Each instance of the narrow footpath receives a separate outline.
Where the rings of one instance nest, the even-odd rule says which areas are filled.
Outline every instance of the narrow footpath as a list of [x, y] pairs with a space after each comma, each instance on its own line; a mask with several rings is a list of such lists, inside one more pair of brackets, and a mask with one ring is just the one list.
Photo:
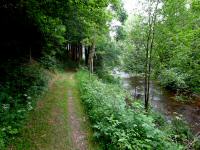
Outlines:
[[86, 150], [88, 149], [88, 145], [87, 132], [83, 130], [82, 125], [83, 127], [84, 122], [86, 122], [86, 120], [84, 116], [80, 116], [81, 114], [79, 113], [78, 115], [78, 112], [82, 112], [80, 109], [80, 103], [76, 100], [80, 100], [78, 97], [78, 92], [75, 87], [76, 86], [74, 78], [74, 74], [71, 73], [68, 80], [69, 81], [68, 92], [68, 119], [70, 120], [68, 120], [71, 131], [71, 135], [73, 144], [73, 147], [78, 150]]
[[22, 129], [20, 136], [12, 140], [9, 149], [12, 150], [98, 150], [97, 145], [92, 140], [92, 134], [89, 122], [82, 106], [76, 81], [74, 77], [75, 73], [73, 72], [67, 72], [63, 73], [60, 73], [55, 76], [51, 83], [48, 91], [38, 102], [35, 110], [31, 112], [28, 121], [27, 125]]

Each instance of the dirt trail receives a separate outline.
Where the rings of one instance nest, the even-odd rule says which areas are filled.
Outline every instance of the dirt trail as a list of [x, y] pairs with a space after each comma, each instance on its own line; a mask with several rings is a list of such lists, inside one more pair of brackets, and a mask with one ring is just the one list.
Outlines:
[[[81, 127], [81, 123], [82, 125], [84, 121], [84, 117], [83, 119], [79, 117], [76, 113], [77, 110], [76, 109], [75, 104], [76, 106], [74, 99], [76, 98], [73, 95], [73, 93], [70, 87], [69, 86], [68, 93], [68, 117], [71, 130], [71, 133], [73, 145], [75, 149], [80, 150], [86, 150], [88, 149], [87, 134]], [[70, 76], [70, 78], [72, 85], [70, 86], [73, 86], [74, 82], [74, 77], [72, 73]]]
[[91, 143], [92, 134], [89, 122], [84, 112], [82, 105], [81, 105], [79, 93], [76, 81], [74, 77], [74, 72], [69, 71], [64, 73], [58, 73], [53, 79], [49, 89], [39, 101], [36, 107], [30, 115], [27, 124], [22, 131], [22, 133], [14, 140], [10, 143], [9, 150], [96, 150], [99, 148], [96, 148], [97, 144], [92, 142]]

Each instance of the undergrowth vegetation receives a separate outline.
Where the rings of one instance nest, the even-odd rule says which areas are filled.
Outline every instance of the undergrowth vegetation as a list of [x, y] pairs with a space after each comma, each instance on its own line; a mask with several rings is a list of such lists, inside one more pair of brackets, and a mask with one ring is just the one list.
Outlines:
[[188, 141], [191, 139], [191, 133], [188, 127], [182, 123], [179, 118], [174, 120], [169, 126], [163, 118], [158, 115], [152, 113], [148, 113], [144, 111], [143, 107], [139, 101], [133, 101], [131, 107], [127, 106], [125, 99], [128, 94], [115, 84], [104, 83], [94, 75], [90, 79], [87, 71], [79, 71], [76, 76], [78, 80], [81, 94], [82, 101], [93, 125], [95, 139], [99, 141], [103, 145], [104, 149], [117, 150], [117, 149], [121, 150], [146, 149], [155, 149], [160, 150], [169, 149], [176, 150], [181, 149], [185, 149]]
[[9, 140], [13, 139], [18, 134], [20, 129], [23, 125], [27, 115], [29, 111], [31, 111], [34, 107], [36, 103], [36, 101], [40, 96], [47, 88], [48, 82], [51, 78], [51, 74], [46, 70], [38, 63], [33, 61], [33, 62], [22, 65], [13, 69], [9, 69], [11, 68], [7, 66], [0, 66], [0, 68], [7, 74], [3, 76], [2, 77], [0, 81], [0, 124], [0, 149], [3, 149], [9, 142]]

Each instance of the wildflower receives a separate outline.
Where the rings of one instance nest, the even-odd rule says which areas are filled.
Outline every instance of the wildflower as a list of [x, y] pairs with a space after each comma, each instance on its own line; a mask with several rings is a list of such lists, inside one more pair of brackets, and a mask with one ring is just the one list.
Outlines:
[[10, 107], [10, 105], [8, 104], [2, 104], [2, 109], [4, 110], [8, 110]]

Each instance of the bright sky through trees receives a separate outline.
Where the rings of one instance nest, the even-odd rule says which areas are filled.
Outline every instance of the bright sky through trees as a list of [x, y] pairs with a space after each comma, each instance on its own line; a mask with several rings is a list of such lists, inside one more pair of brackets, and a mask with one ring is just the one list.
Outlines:
[[142, 4], [141, 4], [143, 0], [123, 0], [125, 10], [126, 10], [129, 15], [132, 13], [137, 13], [137, 12], [142, 10]]
[[[142, 11], [142, 1], [145, 1], [143, 0], [122, 0], [124, 5], [124, 8], [129, 16], [132, 14], [136, 14]], [[120, 26], [121, 24], [119, 21], [114, 19], [113, 21], [112, 19], [110, 30], [110, 35], [111, 37], [115, 37], [116, 35], [116, 30], [115, 32], [116, 26]]]

